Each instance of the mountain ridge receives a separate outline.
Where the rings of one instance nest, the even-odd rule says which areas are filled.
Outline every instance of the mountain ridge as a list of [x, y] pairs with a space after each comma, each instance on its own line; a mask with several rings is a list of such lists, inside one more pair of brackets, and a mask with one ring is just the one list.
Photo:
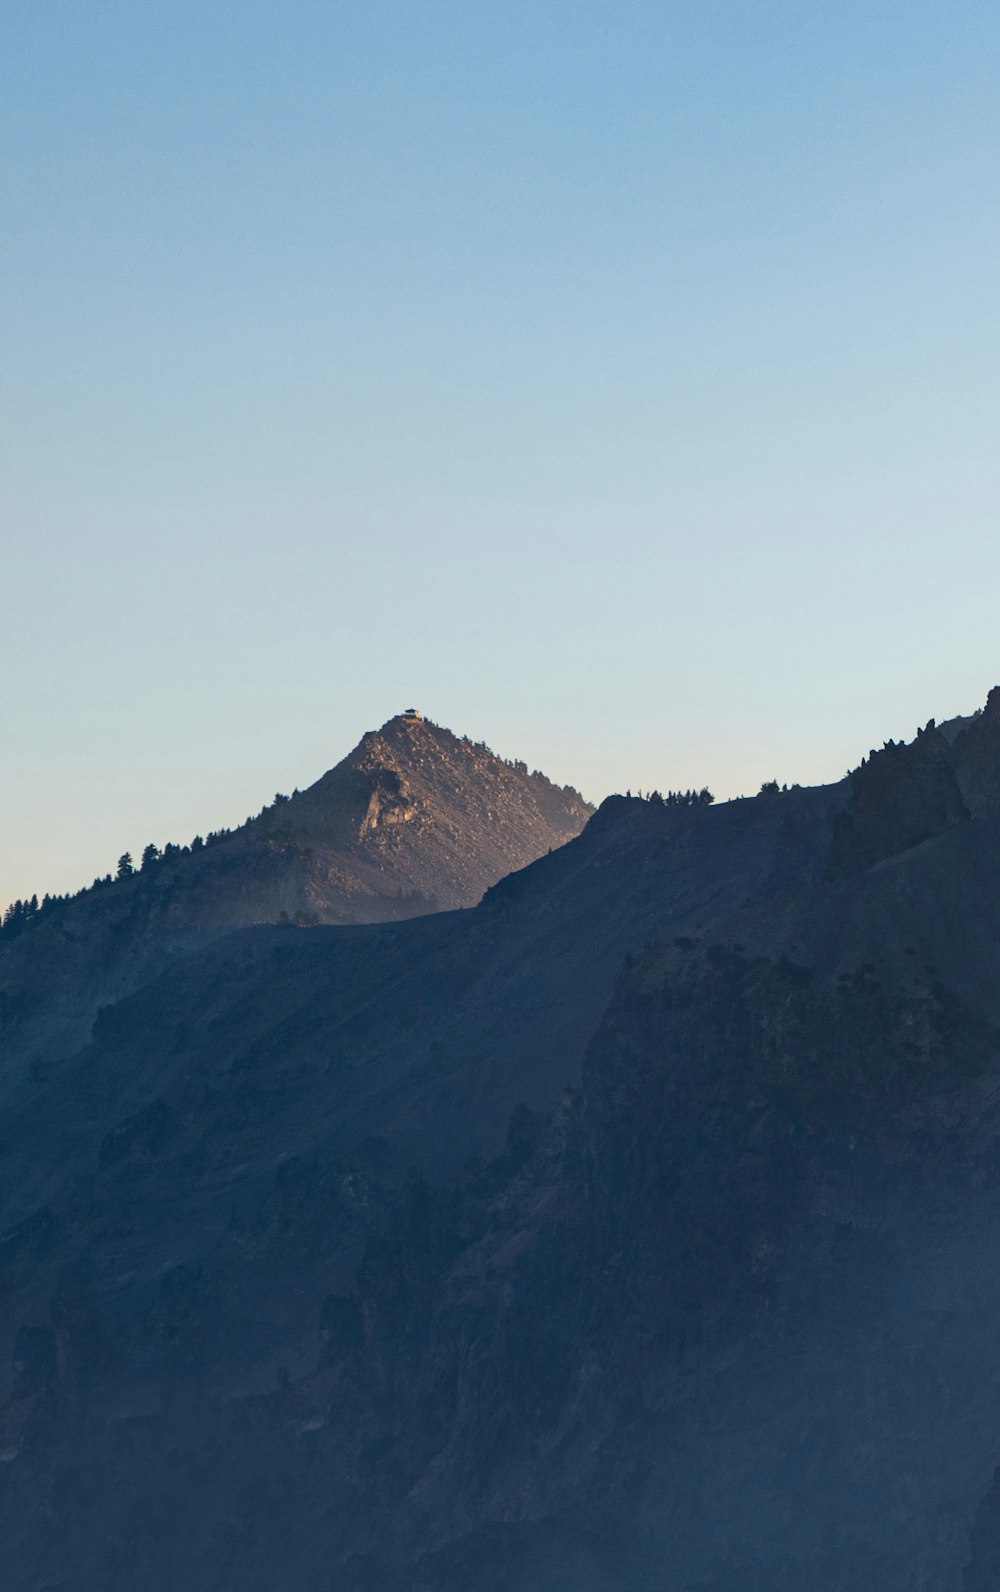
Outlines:
[[995, 1354], [1000, 1285], [1000, 690], [977, 717], [873, 752], [844, 781], [707, 807], [611, 796], [575, 839], [494, 884], [475, 908], [376, 925], [244, 928], [177, 962], [101, 1016], [84, 1051], [32, 1069], [7, 1091], [0, 1183], [0, 1341], [11, 1354], [10, 1396], [0, 1418], [0, 1515], [17, 1592], [164, 1592], [177, 1584], [223, 1592], [697, 1592], [904, 1592], [988, 1587], [1000, 1534], [1000, 1383]]
[[205, 946], [219, 935], [255, 922], [329, 923], [400, 920], [429, 911], [473, 905], [495, 879], [577, 834], [593, 810], [573, 787], [559, 787], [522, 763], [502, 760], [481, 743], [462, 738], [414, 713], [393, 716], [304, 792], [278, 799], [234, 831], [222, 831], [186, 848], [168, 847], [132, 873], [55, 902], [22, 925], [8, 922], [0, 938], [0, 1034], [8, 1063], [30, 1056], [45, 1059], [83, 1042], [97, 1009], [156, 975], [174, 957]]

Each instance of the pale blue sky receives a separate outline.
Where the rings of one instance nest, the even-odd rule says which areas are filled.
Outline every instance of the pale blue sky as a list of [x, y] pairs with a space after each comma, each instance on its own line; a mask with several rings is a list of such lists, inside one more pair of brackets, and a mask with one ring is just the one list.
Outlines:
[[964, 0], [524, 3], [7, 0], [0, 71], [3, 356], [0, 898], [78, 886], [134, 848], [239, 821], [279, 789], [306, 785], [379, 721], [408, 705], [599, 796], [616, 787], [710, 783], [720, 796], [755, 789], [762, 779], [834, 779], [874, 742], [979, 703], [1000, 674], [996, 600], [1000, 591], [1000, 8]]

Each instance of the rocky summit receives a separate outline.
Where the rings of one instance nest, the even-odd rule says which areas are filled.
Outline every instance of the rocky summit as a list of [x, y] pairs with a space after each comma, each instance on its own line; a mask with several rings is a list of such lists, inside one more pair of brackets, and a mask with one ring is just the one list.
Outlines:
[[1000, 691], [980, 713], [871, 752], [843, 782], [725, 803], [610, 797], [576, 837], [495, 883], [471, 911], [344, 926], [254, 925], [196, 948], [101, 1013], [82, 1048], [6, 1075], [0, 1185], [0, 1327], [9, 1370], [0, 1427], [0, 1514], [7, 1586], [28, 1592], [740, 1592], [994, 1592], [1000, 1558]]
[[151, 848], [144, 862], [69, 899], [58, 899], [22, 922], [15, 918], [0, 935], [0, 1026], [6, 1066], [66, 1054], [85, 1040], [97, 1011], [148, 981], [180, 954], [205, 947], [222, 933], [253, 923], [368, 923], [475, 905], [489, 885], [577, 834], [593, 810], [580, 794], [429, 721], [411, 709], [366, 735], [351, 753], [307, 790], [276, 799], [238, 829], [215, 831], [189, 845]]

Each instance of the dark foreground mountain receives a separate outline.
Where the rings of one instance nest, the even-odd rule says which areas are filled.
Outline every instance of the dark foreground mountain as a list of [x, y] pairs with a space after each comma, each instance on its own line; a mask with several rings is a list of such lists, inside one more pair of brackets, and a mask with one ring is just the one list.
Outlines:
[[0, 1029], [8, 1068], [20, 1059], [47, 1060], [83, 1044], [98, 1009], [148, 981], [179, 955], [202, 947], [234, 928], [257, 923], [371, 923], [475, 904], [489, 885], [577, 834], [593, 810], [573, 788], [555, 786], [542, 774], [497, 757], [485, 745], [460, 738], [410, 711], [365, 735], [353, 752], [306, 791], [276, 801], [235, 831], [219, 831], [186, 847], [168, 846], [130, 876], [100, 882], [71, 900], [59, 900], [22, 926], [17, 917], [0, 936]]
[[1000, 1555], [1000, 841], [1000, 692], [974, 721], [875, 753], [842, 785], [690, 810], [613, 797], [576, 840], [494, 887], [476, 910], [383, 927], [247, 930], [178, 965], [102, 1018], [86, 1051], [28, 1075], [8, 1091], [5, 1115], [3, 1301], [14, 1374], [0, 1442], [0, 1512], [10, 1586], [66, 1592], [307, 1592], [859, 1592], [996, 1588]]

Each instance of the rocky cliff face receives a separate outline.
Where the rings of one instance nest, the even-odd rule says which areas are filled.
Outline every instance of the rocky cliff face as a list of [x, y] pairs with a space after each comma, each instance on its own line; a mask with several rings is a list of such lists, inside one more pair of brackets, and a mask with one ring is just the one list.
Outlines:
[[994, 809], [1000, 802], [1000, 688], [993, 689], [983, 712], [938, 729], [933, 720], [909, 743], [888, 742], [880, 751], [873, 751], [850, 776], [851, 800], [835, 824], [829, 871], [834, 878], [861, 871], [917, 845], [968, 819], [972, 811]]
[[352, 753], [308, 790], [276, 803], [239, 829], [192, 848], [175, 848], [131, 877], [100, 886], [47, 910], [19, 935], [0, 935], [0, 1037], [5, 1066], [67, 1053], [85, 1041], [96, 1011], [150, 980], [173, 959], [243, 925], [281, 921], [305, 924], [385, 921], [474, 904], [490, 884], [578, 834], [592, 810], [580, 795], [427, 721], [401, 714], [364, 738]]
[[837, 822], [831, 854], [831, 873], [837, 876], [858, 872], [925, 841], [968, 818], [952, 751], [945, 737], [931, 724], [909, 744], [888, 742], [880, 752], [874, 751], [851, 776], [851, 803]]

